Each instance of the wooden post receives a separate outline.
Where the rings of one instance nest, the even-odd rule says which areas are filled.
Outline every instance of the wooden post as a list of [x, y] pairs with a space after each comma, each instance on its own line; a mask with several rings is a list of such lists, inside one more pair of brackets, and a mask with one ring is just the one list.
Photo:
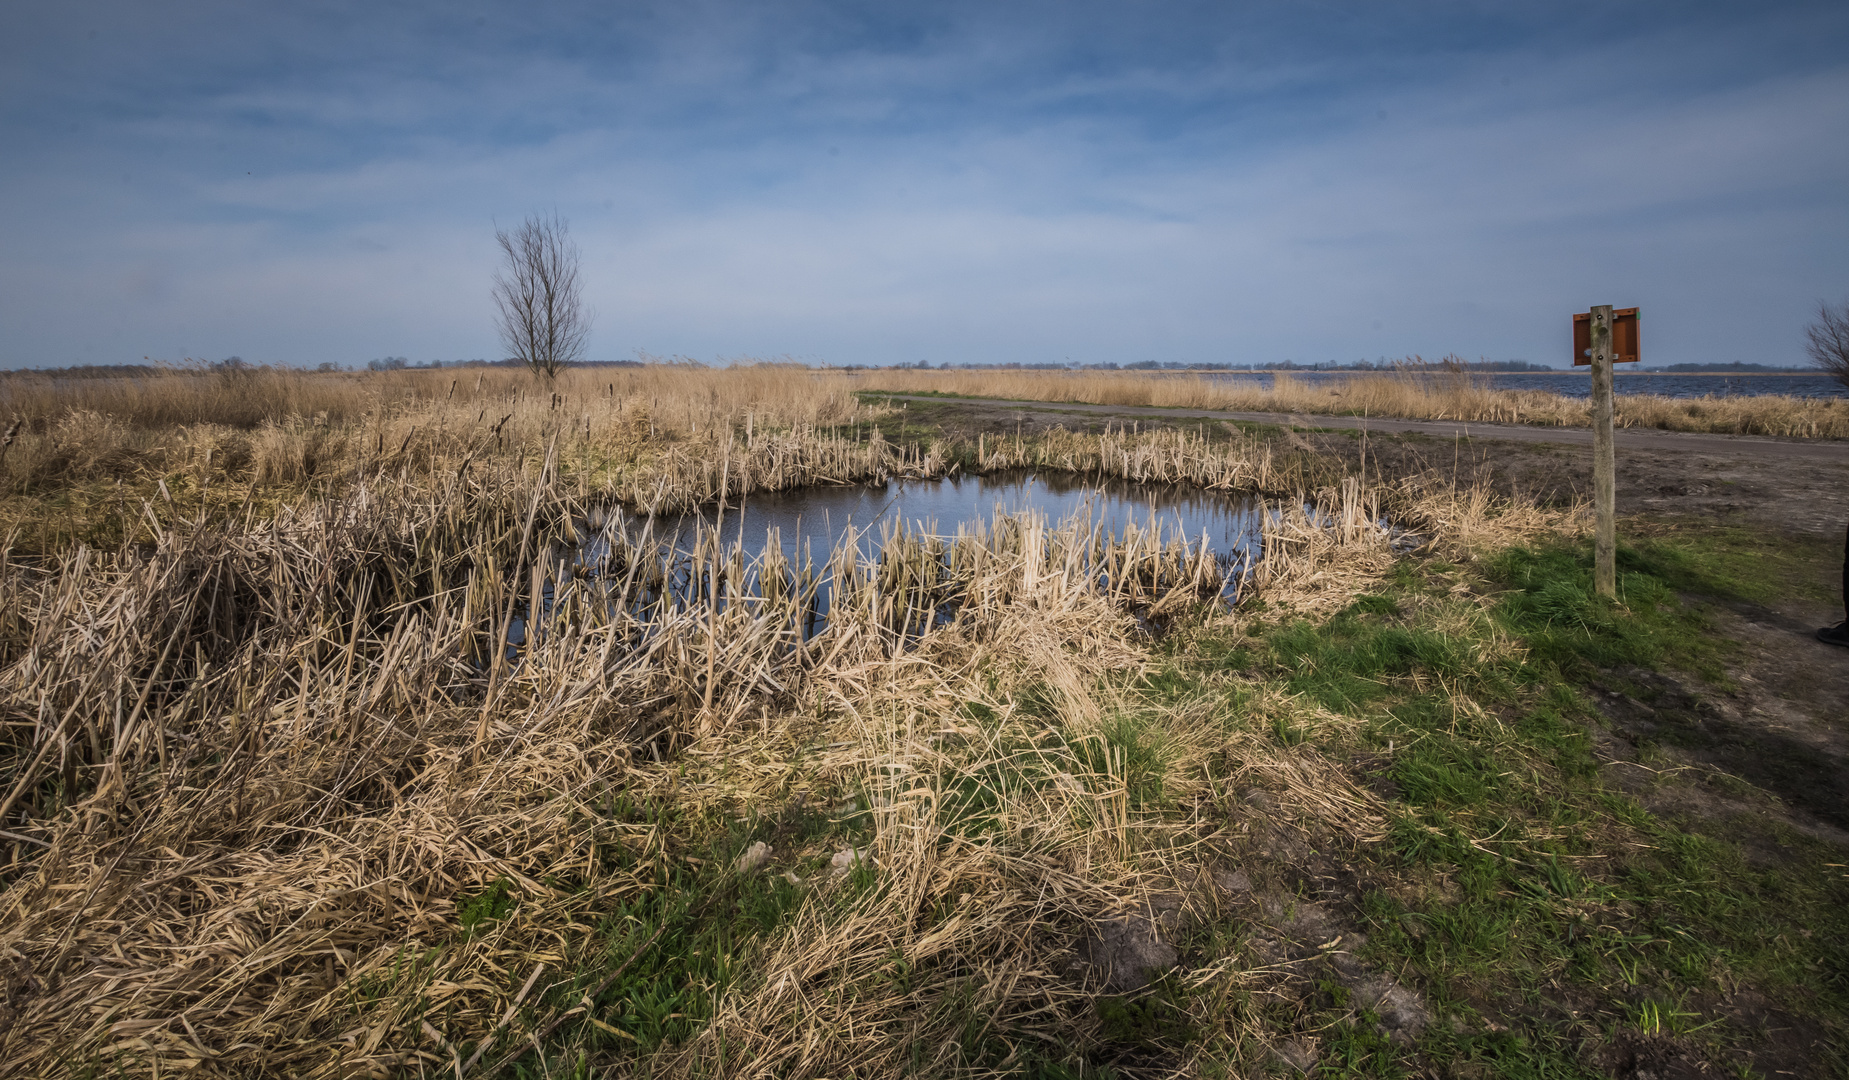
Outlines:
[[1600, 596], [1615, 597], [1615, 470], [1613, 428], [1613, 361], [1612, 342], [1613, 308], [1610, 304], [1590, 308], [1594, 495], [1596, 518], [1595, 549], [1595, 588]]

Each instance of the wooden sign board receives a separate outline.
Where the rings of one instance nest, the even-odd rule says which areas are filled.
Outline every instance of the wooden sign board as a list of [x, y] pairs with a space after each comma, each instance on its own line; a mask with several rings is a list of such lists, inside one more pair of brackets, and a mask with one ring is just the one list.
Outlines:
[[[1639, 360], [1639, 308], [1613, 310], [1612, 345], [1614, 362], [1635, 362]], [[1573, 315], [1574, 366], [1587, 366], [1591, 364], [1591, 316], [1589, 312]]]

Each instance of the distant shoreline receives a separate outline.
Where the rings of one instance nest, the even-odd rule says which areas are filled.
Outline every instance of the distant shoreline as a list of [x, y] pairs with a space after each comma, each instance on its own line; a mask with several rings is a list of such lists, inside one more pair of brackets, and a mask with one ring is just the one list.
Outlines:
[[[1765, 371], [1692, 371], [1630, 370], [1615, 368], [1613, 374], [1617, 376], [1708, 377], [1827, 377], [1828, 373], [1821, 370]], [[1255, 369], [1237, 370], [1215, 369], [1175, 369], [1140, 373], [1146, 374], [1249, 375], [1346, 375], [1399, 374], [1391, 369], [1380, 370], [1340, 369], [1319, 370], [1311, 369]], [[1583, 372], [1590, 374], [1590, 367], [1537, 371], [1483, 371], [1467, 370], [1460, 373], [1470, 375], [1523, 376], [1558, 376]], [[1415, 369], [1406, 369], [1406, 373], [1441, 375], [1449, 373], [1436, 369]]]

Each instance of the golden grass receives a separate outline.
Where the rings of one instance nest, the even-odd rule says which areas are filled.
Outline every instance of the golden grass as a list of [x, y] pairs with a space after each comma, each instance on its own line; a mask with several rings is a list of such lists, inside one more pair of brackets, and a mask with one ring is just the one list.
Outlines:
[[345, 423], [292, 414], [260, 420], [253, 429], [205, 422], [168, 428], [138, 428], [131, 417], [85, 408], [35, 415], [0, 468], [0, 530], [17, 529], [22, 547], [43, 553], [80, 540], [96, 545], [149, 540], [141, 501], [152, 498], [184, 512], [215, 505], [221, 513], [268, 513], [306, 489], [331, 497], [363, 481], [421, 482], [437, 493], [453, 493], [468, 478], [536, 470], [548, 459], [577, 498], [621, 502], [641, 513], [671, 513], [729, 498], [810, 485], [882, 481], [892, 476], [933, 477], [966, 467], [981, 471], [1035, 467], [1224, 491], [1290, 492], [1306, 484], [1303, 460], [1277, 457], [1263, 440], [1241, 434], [1222, 445], [1197, 432], [1134, 432], [1124, 427], [1096, 437], [1055, 432], [1038, 439], [980, 437], [972, 447], [941, 440], [924, 447], [894, 445], [871, 422], [887, 410], [856, 403], [843, 376], [818, 376], [796, 368], [765, 366], [724, 372], [663, 366], [631, 370], [592, 384], [584, 371], [561, 377], [556, 394], [533, 393], [531, 380], [448, 379], [426, 372], [380, 374], [373, 404]]
[[[1005, 673], [1015, 685], [1063, 683], [1057, 720], [1021, 706], [1023, 698], [962, 674], [964, 667], [893, 659], [868, 680], [868, 699], [841, 699], [838, 720], [820, 736], [843, 748], [810, 775], [871, 794], [877, 829], [871, 855], [879, 870], [881, 890], [844, 906], [825, 892], [766, 947], [753, 977], [696, 1039], [649, 1066], [673, 1076], [907, 1075], [968, 1070], [972, 1019], [1009, 1030], [1010, 1038], [1060, 1047], [1096, 1036], [1100, 985], [1075, 950], [1100, 921], [1130, 917], [1157, 900], [1207, 916], [1219, 902], [1206, 878], [1219, 856], [1200, 819], [1138, 804], [1131, 789], [1143, 781], [1122, 754], [1110, 752], [1103, 720], [1136, 717], [1160, 734], [1164, 791], [1179, 805], [1218, 806], [1230, 793], [1258, 787], [1272, 792], [1282, 821], [1356, 837], [1379, 836], [1386, 821], [1380, 801], [1311, 749], [1280, 747], [1221, 698], [1157, 707], [1110, 675], [1138, 670], [1144, 658], [1106, 638], [1052, 633], [1037, 620], [1022, 620], [976, 671]], [[948, 808], [957, 787], [1000, 769], [1024, 778], [997, 813], [998, 830], [973, 837]], [[1249, 988], [1262, 972], [1221, 967], [1191, 973], [1183, 980], [1209, 1014], [1216, 1000]], [[1084, 679], [1064, 682], [1057, 655], [1089, 644], [1118, 654], [1089, 664]], [[994, 720], [945, 719], [944, 704], [974, 701], [991, 707]], [[1047, 744], [1048, 723], [1069, 734], [1078, 747]], [[920, 913], [944, 910], [945, 897], [957, 898], [947, 914], [921, 921]], [[1262, 1052], [1244, 1064], [1263, 1068]]]
[[409, 369], [378, 373], [328, 373], [266, 367], [224, 372], [175, 369], [143, 377], [62, 379], [25, 372], [0, 373], [0, 414], [38, 431], [68, 413], [98, 412], [132, 428], [157, 429], [207, 424], [246, 429], [299, 417], [337, 426], [385, 412], [414, 410], [440, 402], [455, 406], [500, 402], [594, 413], [638, 401], [653, 412], [656, 425], [678, 432], [753, 412], [772, 423], [830, 423], [852, 412], [853, 405], [840, 393], [842, 379], [794, 365], [761, 364], [715, 369], [694, 365], [657, 364], [631, 368], [574, 368], [559, 375], [550, 395], [522, 368]]
[[[985, 1017], [1025, 1043], [1067, 1046], [1096, 1034], [1098, 986], [1073, 951], [1089, 928], [1162, 901], [1209, 920], [1222, 900], [1208, 878], [1220, 854], [1200, 818], [1136, 806], [1127, 759], [1046, 746], [1046, 725], [1102, 740], [1105, 720], [1144, 716], [1161, 741], [1162, 784], [1175, 805], [1213, 809], [1217, 825], [1230, 816], [1248, 829], [1294, 828], [1341, 843], [1379, 841], [1391, 811], [1338, 765], [1307, 746], [1282, 746], [1268, 734], [1274, 718], [1299, 727], [1358, 723], [1277, 693], [1234, 709], [1230, 695], [1157, 706], [1108, 673], [1142, 666], [1136, 651], [1087, 665], [1085, 677], [1072, 679], [1044, 647], [1081, 648], [1084, 638], [1047, 635], [1029, 621], [1007, 629], [1014, 646], [969, 666], [1060, 689], [1058, 718], [1020, 708], [1021, 699], [927, 656], [887, 660], [865, 700], [839, 699], [836, 722], [821, 736], [844, 748], [808, 776], [874, 793], [881, 891], [845, 908], [818, 902], [768, 945], [754, 977], [696, 1039], [650, 1066], [671, 1075], [905, 1075], [967, 1069], [968, 1018]], [[1386, 569], [1387, 535], [1354, 511], [1376, 500], [1351, 486], [1347, 504], [1275, 516], [1266, 543], [1302, 542], [1268, 577], [1267, 599], [1305, 612], [1339, 592], [1345, 603]], [[1184, 1074], [1206, 1065], [1260, 1073], [1272, 1064], [1263, 1030], [1244, 1029], [1227, 999], [1263, 991], [1264, 970], [1214, 964], [1181, 977], [1196, 1022], [1217, 1032], [1173, 1067]], [[945, 811], [956, 785], [1004, 763], [1032, 779], [1010, 795], [999, 832], [975, 841]], [[1415, 495], [1434, 517], [1476, 515], [1480, 527], [1511, 508], [1429, 492]], [[991, 722], [946, 721], [941, 702], [986, 702], [997, 715]], [[960, 897], [950, 918], [922, 926], [917, 915], [944, 896]]]
[[[717, 607], [659, 589], [670, 572], [646, 547], [617, 547], [624, 580], [581, 581], [554, 555], [577, 504], [544, 473], [428, 491], [409, 481], [358, 484], [341, 498], [301, 502], [255, 530], [155, 518], [152, 553], [73, 551], [51, 566], [0, 565], [10, 617], [0, 651], [0, 689], [10, 764], [0, 815], [24, 816], [27, 842], [50, 845], [47, 859], [13, 865], [0, 905], [0, 948], [55, 984], [30, 998], [8, 1027], [13, 1056], [39, 1069], [63, 1055], [134, 1061], [138, 1068], [270, 1069], [325, 1076], [410, 1067], [418, 1056], [394, 1039], [419, 999], [393, 989], [405, 977], [442, 987], [449, 1044], [482, 1037], [505, 1002], [493, 972], [558, 967], [574, 950], [572, 927], [588, 909], [638, 887], [635, 874], [610, 880], [597, 849], [624, 839], [573, 825], [596, 813], [587, 801], [635, 768], [691, 740], [783, 727], [827, 702], [860, 713], [890, 699], [881, 666], [956, 671], [987, 650], [1094, 668], [1130, 659], [1128, 611], [1181, 588], [1210, 595], [1219, 585], [1212, 563], [1149, 534], [1114, 544], [1078, 527], [1009, 520], [948, 539], [890, 536], [878, 566], [858, 567], [851, 543], [832, 554], [835, 596], [824, 634], [801, 633], [817, 577], [802, 567], [778, 600], [740, 601], [726, 594], [745, 577], [738, 552], [699, 542], [692, 576], [733, 602]], [[458, 941], [454, 896], [499, 877], [516, 882], [533, 906], [498, 935]], [[499, 644], [522, 605], [549, 593], [553, 614], [514, 657]], [[967, 596], [955, 622], [907, 649], [949, 595]]]
[[744, 436], [765, 429], [846, 424], [864, 415], [842, 378], [782, 364], [713, 369], [681, 365], [654, 365], [640, 368], [569, 370], [546, 392], [523, 371], [495, 368], [348, 374], [265, 369], [230, 374], [178, 371], [145, 378], [57, 380], [26, 374], [0, 375], [0, 417], [20, 427], [0, 465], [0, 477], [15, 491], [104, 479], [186, 472], [198, 479], [256, 477], [265, 484], [348, 478], [386, 463], [411, 470], [514, 451], [529, 454], [559, 432], [602, 461], [631, 459], [644, 448], [734, 427]]
[[[575, 1014], [557, 991], [606, 947], [599, 916], [677, 872], [698, 832], [791, 798], [868, 800], [876, 890], [805, 869], [805, 900], [786, 924], [739, 961], [747, 970], [697, 1037], [617, 1067], [651, 1075], [880, 1075], [951, 1070], [972, 1016], [1061, 1043], [1096, 1032], [1097, 973], [1074, 964], [1073, 943], [1096, 924], [1166, 895], [1193, 909], [1216, 903], [1202, 883], [1215, 858], [1202, 815], [1238, 790], [1270, 790], [1280, 820], [1323, 832], [1372, 837], [1385, 825], [1379, 802], [1313, 750], [1278, 746], [1259, 719], [1305, 709], [1281, 698], [1243, 710], [1229, 696], [1162, 704], [1130, 685], [1149, 660], [1139, 622], [1216, 594], [1221, 573], [1203, 553], [1152, 532], [1110, 541], [1082, 528], [1017, 517], [943, 536], [892, 534], [871, 563], [848, 544], [799, 566], [774, 553], [755, 565], [707, 535], [679, 555], [612, 531], [610, 572], [584, 575], [573, 562], [598, 507], [617, 500], [644, 515], [786, 486], [1029, 466], [1225, 490], [1288, 489], [1303, 479], [1256, 442], [1163, 431], [909, 447], [817, 429], [864, 419], [842, 382], [776, 368], [724, 374], [646, 369], [534, 396], [528, 384], [381, 378], [352, 411], [161, 428], [100, 401], [36, 414], [19, 484], [50, 484], [49, 470], [159, 469], [160, 496], [122, 501], [122, 544], [0, 553], [0, 887], [0, 1060], [23, 1076], [83, 1071], [342, 1077], [484, 1072]], [[1504, 529], [1553, 527], [1535, 512], [1439, 487], [1370, 491], [1353, 482], [1281, 503], [1252, 586], [1271, 603], [1312, 612], [1370, 586], [1391, 564], [1382, 506], [1463, 551]], [[953, 791], [1011, 775], [988, 830], [972, 832], [949, 809]], [[458, 900], [506, 880], [519, 904], [487, 927], [464, 931]], [[1257, 974], [1222, 966], [1187, 976], [1204, 1007], [1250, 985]], [[624, 821], [606, 809], [616, 793], [675, 807], [681, 825]], [[825, 572], [836, 590], [824, 630], [806, 631]], [[1113, 731], [1125, 722], [1158, 744], [1133, 761]], [[510, 651], [509, 629], [539, 607], [550, 612]], [[217, 485], [241, 497], [213, 505], [187, 496]], [[267, 483], [287, 490], [260, 507], [253, 493]], [[1162, 806], [1133, 794], [1155, 782]]]
[[[1560, 426], [1588, 426], [1589, 402], [1544, 391], [1490, 389], [1487, 378], [1460, 371], [1412, 369], [1313, 382], [1274, 372], [1271, 385], [1191, 374], [1080, 373], [992, 371], [933, 371], [869, 369], [858, 373], [858, 388], [899, 392], [929, 392], [1008, 399], [1240, 411], [1383, 417]], [[1674, 398], [1652, 395], [1619, 395], [1613, 421], [1619, 426], [1683, 431], [1809, 438], [1849, 438], [1849, 399], [1801, 399], [1790, 396]]]

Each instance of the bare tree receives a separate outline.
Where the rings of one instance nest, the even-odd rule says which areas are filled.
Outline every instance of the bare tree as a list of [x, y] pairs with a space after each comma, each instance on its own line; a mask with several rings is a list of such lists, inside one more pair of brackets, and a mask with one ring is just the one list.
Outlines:
[[1813, 361], [1845, 385], [1849, 387], [1849, 299], [1834, 307], [1826, 302], [1819, 305], [1818, 319], [1807, 328], [1807, 349]]
[[513, 231], [496, 230], [496, 239], [504, 254], [504, 264], [494, 277], [492, 296], [498, 311], [497, 328], [508, 351], [550, 384], [561, 368], [581, 358], [590, 326], [590, 315], [581, 303], [579, 273], [580, 250], [569, 240], [566, 222], [555, 213], [550, 216], [530, 216]]

